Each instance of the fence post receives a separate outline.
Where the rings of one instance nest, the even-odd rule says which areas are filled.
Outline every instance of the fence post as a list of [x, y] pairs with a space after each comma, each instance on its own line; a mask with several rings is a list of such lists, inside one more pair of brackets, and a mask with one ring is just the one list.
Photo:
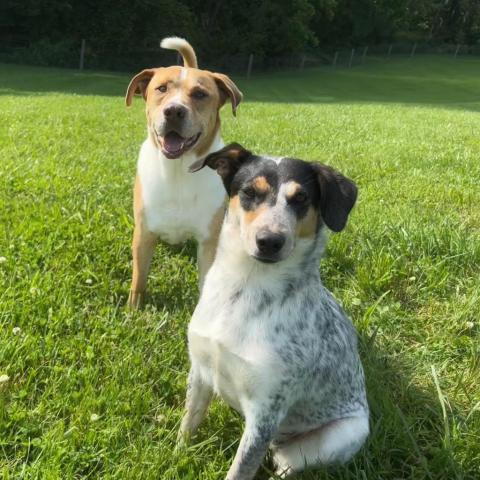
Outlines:
[[253, 63], [253, 54], [250, 54], [248, 63], [247, 72], [247, 78], [250, 78], [251, 76], [252, 69]]
[[410, 56], [410, 58], [413, 58], [415, 54], [417, 46], [417, 44], [416, 42], [413, 46]]
[[356, 49], [352, 48], [351, 54], [348, 66], [350, 69], [352, 66], [353, 60], [355, 52], [355, 50]]
[[337, 50], [334, 55], [333, 64], [333, 68], [335, 69], [336, 67], [339, 53]]
[[459, 45], [458, 43], [455, 51], [454, 58], [456, 59], [460, 49], [460, 43]]
[[301, 58], [300, 69], [300, 70], [304, 70], [305, 63], [306, 59], [306, 55], [304, 53]]
[[389, 60], [392, 52], [393, 44], [390, 44], [389, 47], [387, 55], [387, 56]]
[[84, 68], [84, 60], [85, 54], [86, 40], [84, 39], [82, 39], [81, 44], [80, 57], [79, 66], [79, 70], [83, 70]]
[[182, 59], [180, 53], [177, 53], [176, 60], [176, 65], [182, 65]]
[[368, 50], [368, 46], [366, 46], [363, 51], [362, 58], [362, 64], [366, 63], [365, 62], [366, 57]]

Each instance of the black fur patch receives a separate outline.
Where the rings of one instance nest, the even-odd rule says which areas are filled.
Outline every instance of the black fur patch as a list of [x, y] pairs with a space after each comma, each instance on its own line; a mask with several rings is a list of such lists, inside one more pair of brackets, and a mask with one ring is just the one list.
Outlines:
[[[228, 190], [230, 197], [239, 196], [241, 207], [246, 211], [253, 211], [263, 204], [270, 205], [275, 205], [281, 185], [291, 181], [298, 183], [301, 187], [302, 192], [306, 194], [306, 200], [298, 203], [293, 199], [288, 205], [293, 211], [299, 220], [307, 214], [310, 205], [318, 211], [320, 200], [320, 192], [316, 173], [310, 163], [298, 159], [285, 158], [278, 164], [271, 159], [257, 156], [252, 156], [243, 163], [232, 178]], [[268, 192], [260, 192], [254, 188], [254, 182], [257, 177], [264, 177], [270, 188]]]
[[[259, 207], [262, 203], [275, 204], [278, 192], [278, 178], [277, 167], [274, 161], [260, 157], [252, 156], [249, 160], [244, 163], [233, 178], [230, 187], [229, 193], [231, 197], [239, 195], [241, 206], [246, 211], [252, 211]], [[260, 192], [254, 188], [254, 180], [260, 176], [264, 177], [271, 188], [268, 193]]]

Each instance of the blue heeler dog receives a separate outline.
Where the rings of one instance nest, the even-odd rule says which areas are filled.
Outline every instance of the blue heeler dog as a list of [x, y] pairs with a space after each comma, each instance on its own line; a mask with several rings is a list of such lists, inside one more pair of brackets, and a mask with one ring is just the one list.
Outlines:
[[287, 158], [270, 158], [253, 154], [237, 144], [232, 144], [191, 165], [192, 172], [207, 166], [216, 170], [222, 179], [229, 199], [214, 263], [207, 275], [202, 293], [189, 327], [189, 350], [191, 361], [186, 408], [178, 439], [181, 443], [193, 434], [203, 418], [214, 392], [245, 417], [245, 428], [235, 458], [227, 475], [227, 480], [248, 480], [253, 478], [270, 447], [277, 475], [284, 477], [315, 465], [346, 462], [359, 450], [369, 433], [369, 412], [365, 391], [364, 375], [357, 349], [357, 337], [353, 325], [330, 293], [322, 284], [318, 269], [319, 259], [325, 245], [327, 228], [337, 232], [343, 229], [356, 200], [357, 188], [353, 182], [328, 166]]

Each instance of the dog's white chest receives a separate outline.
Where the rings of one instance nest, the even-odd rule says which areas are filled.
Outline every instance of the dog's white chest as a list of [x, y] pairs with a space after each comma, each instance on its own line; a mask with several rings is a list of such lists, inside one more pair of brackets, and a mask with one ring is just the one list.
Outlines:
[[201, 375], [205, 382], [210, 385], [217, 394], [223, 398], [235, 409], [241, 413], [245, 412], [243, 404], [254, 396], [262, 386], [265, 380], [259, 370], [259, 363], [257, 358], [241, 348], [232, 349], [230, 345], [225, 345], [221, 340], [199, 334], [192, 331], [189, 335], [190, 354], [195, 357], [196, 364], [199, 366]]
[[207, 169], [194, 173], [188, 173], [188, 167], [197, 159], [192, 155], [187, 155], [177, 160], [166, 159], [148, 140], [143, 145], [139, 157], [137, 174], [140, 182], [144, 216], [149, 230], [159, 235], [162, 240], [172, 244], [180, 243], [192, 237], [200, 241], [208, 238], [213, 216], [222, 205], [225, 196], [224, 189], [218, 176], [214, 171]]
[[246, 311], [238, 305], [234, 312], [227, 306], [230, 294], [227, 290], [215, 289], [215, 297], [199, 303], [189, 326], [189, 350], [194, 364], [198, 366], [202, 378], [208, 384], [237, 411], [244, 413], [244, 402], [248, 402], [252, 397], [262, 397], [263, 392], [268, 392], [275, 376], [271, 375], [271, 370], [278, 361], [265, 335], [260, 317], [257, 321], [246, 317]]

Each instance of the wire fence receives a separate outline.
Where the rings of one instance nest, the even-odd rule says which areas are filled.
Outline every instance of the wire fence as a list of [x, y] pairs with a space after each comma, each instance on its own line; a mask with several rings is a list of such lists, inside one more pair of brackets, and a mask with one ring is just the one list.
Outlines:
[[[366, 63], [371, 59], [387, 60], [393, 57], [414, 57], [418, 55], [443, 55], [455, 58], [470, 56], [480, 56], [480, 45], [441, 44], [422, 43], [395, 43], [379, 45], [369, 45], [340, 49], [327, 47], [309, 51], [280, 56], [259, 55], [254, 53], [243, 55], [227, 55], [216, 58], [214, 62], [203, 62], [199, 58], [201, 68], [249, 77], [258, 73], [287, 70], [301, 70], [319, 67], [344, 68], [352, 68]], [[145, 68], [181, 64], [181, 57], [174, 52], [159, 48], [141, 49], [133, 49], [122, 51], [96, 48], [86, 40], [82, 40], [79, 46], [68, 43], [52, 45], [36, 45], [32, 47], [0, 47], [0, 62], [6, 62], [83, 69], [95, 69], [130, 72], [135, 72]]]

